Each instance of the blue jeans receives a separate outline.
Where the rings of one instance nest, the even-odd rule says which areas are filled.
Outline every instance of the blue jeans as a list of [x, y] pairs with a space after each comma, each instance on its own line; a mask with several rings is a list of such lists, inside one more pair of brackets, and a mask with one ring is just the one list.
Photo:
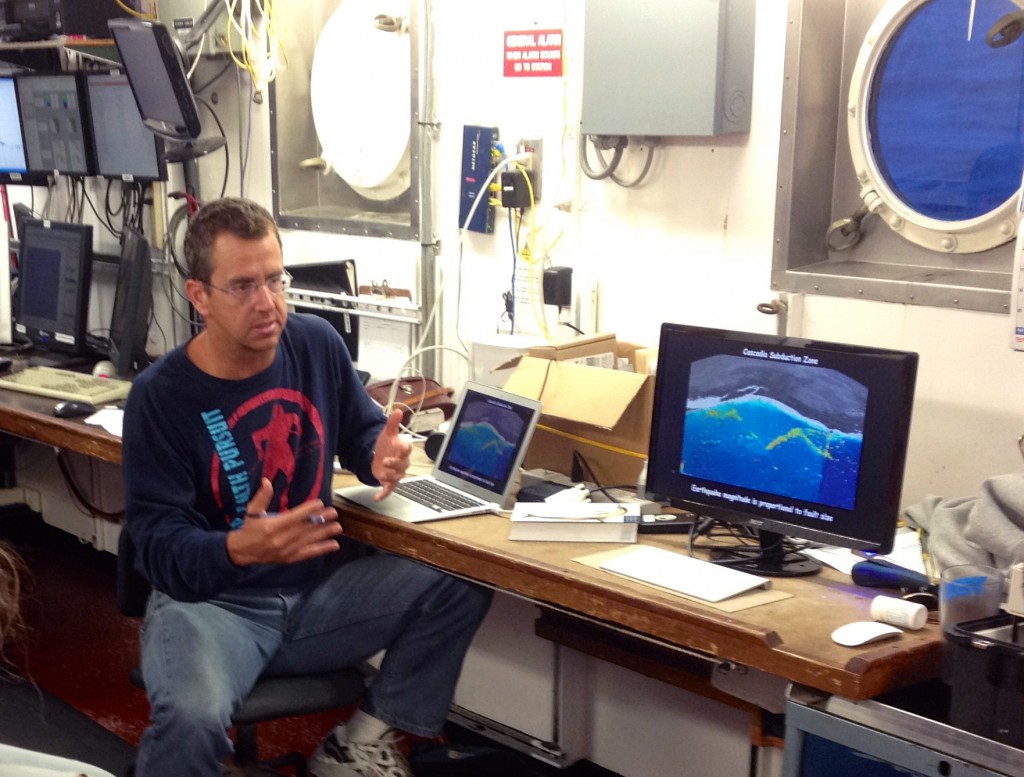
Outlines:
[[323, 671], [354, 665], [386, 649], [381, 667], [359, 706], [392, 727], [429, 738], [443, 727], [466, 651], [489, 606], [492, 592], [418, 563], [385, 553], [377, 553], [340, 564], [313, 588], [290, 592], [250, 590], [234, 592], [203, 602], [185, 603], [155, 591], [151, 594], [141, 634], [142, 665], [152, 717], [140, 743], [136, 769], [138, 777], [221, 775], [221, 764], [232, 755], [233, 745], [227, 733], [232, 713], [262, 673], [289, 674]]

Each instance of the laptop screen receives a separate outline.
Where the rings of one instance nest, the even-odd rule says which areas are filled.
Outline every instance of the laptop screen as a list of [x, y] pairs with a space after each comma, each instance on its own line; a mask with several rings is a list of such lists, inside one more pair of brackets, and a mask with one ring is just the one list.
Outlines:
[[437, 467], [437, 471], [500, 494], [512, 475], [521, 450], [532, 434], [534, 408], [516, 403], [507, 399], [470, 387], [465, 393], [447, 444]]

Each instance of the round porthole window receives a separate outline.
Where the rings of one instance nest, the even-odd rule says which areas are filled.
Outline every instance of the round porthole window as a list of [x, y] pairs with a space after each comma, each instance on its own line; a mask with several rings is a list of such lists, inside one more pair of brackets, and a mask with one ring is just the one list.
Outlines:
[[944, 253], [975, 253], [1012, 241], [1016, 234], [1016, 214], [1024, 162], [1024, 40], [1010, 45], [991, 45], [986, 36], [1008, 15], [1021, 9], [1010, 0], [892, 0], [883, 7], [867, 33], [852, 74], [848, 108], [848, 129], [852, 159], [865, 209], [880, 216], [896, 232], [915, 244]]

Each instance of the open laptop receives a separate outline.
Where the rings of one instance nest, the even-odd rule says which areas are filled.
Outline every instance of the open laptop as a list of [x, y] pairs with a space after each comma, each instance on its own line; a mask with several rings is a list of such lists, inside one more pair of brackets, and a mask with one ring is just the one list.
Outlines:
[[510, 507], [517, 475], [541, 411], [541, 403], [486, 385], [468, 382], [464, 389], [431, 475], [407, 477], [401, 481], [394, 492], [379, 502], [374, 501], [380, 487], [360, 485], [336, 489], [336, 495], [379, 513], [413, 523], [487, 512]]

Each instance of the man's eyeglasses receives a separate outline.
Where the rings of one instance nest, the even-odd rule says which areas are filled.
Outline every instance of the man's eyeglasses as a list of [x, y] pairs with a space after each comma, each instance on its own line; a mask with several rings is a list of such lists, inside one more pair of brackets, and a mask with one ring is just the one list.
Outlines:
[[262, 281], [247, 279], [233, 282], [226, 287], [216, 286], [208, 282], [202, 282], [206, 286], [221, 291], [230, 295], [239, 302], [250, 302], [264, 285], [272, 295], [281, 295], [291, 286], [292, 276], [285, 271], [279, 275], [272, 276]]

